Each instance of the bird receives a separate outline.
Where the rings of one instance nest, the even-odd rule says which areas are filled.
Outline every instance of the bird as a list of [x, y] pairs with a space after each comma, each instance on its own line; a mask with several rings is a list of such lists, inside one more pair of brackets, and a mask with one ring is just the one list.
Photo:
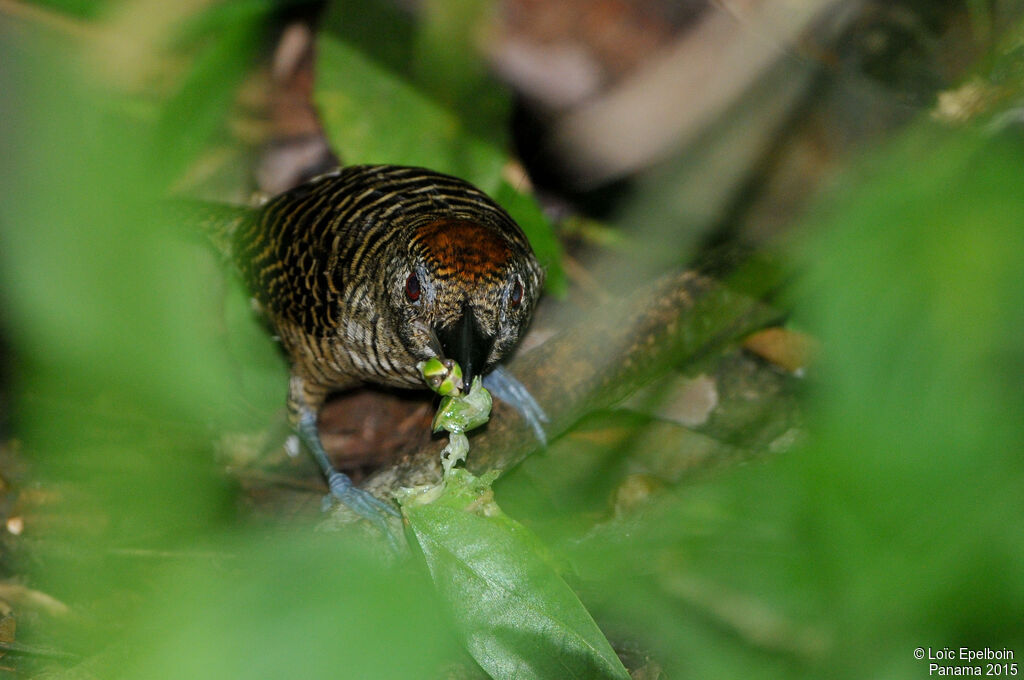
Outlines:
[[349, 477], [332, 466], [319, 438], [316, 420], [328, 394], [367, 383], [404, 388], [426, 388], [417, 365], [432, 358], [452, 359], [460, 364], [466, 386], [479, 374], [494, 395], [516, 407], [543, 442], [544, 412], [521, 383], [499, 364], [523, 337], [543, 288], [544, 273], [521, 227], [490, 196], [462, 179], [423, 168], [392, 165], [353, 165], [320, 175], [253, 208], [219, 212], [207, 231], [216, 246], [230, 257], [282, 347], [291, 367], [287, 403], [290, 423], [321, 468], [333, 496], [361, 516], [378, 523], [397, 512], [392, 505], [355, 486]]

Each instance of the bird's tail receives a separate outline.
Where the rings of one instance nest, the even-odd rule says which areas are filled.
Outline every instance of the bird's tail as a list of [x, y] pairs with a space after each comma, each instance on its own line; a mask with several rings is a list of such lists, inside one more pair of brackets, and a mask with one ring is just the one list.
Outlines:
[[169, 202], [166, 206], [168, 219], [200, 233], [226, 258], [231, 259], [233, 255], [233, 246], [235, 235], [240, 226], [252, 217], [254, 211], [247, 207], [201, 200], [180, 199]]

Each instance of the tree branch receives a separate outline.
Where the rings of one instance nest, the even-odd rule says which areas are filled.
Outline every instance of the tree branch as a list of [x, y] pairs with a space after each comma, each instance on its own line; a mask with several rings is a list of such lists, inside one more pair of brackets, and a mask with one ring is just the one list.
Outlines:
[[[690, 271], [665, 277], [635, 293], [618, 305], [609, 305], [534, 350], [516, 357], [507, 367], [529, 390], [551, 418], [546, 430], [550, 439], [556, 439], [587, 413], [613, 405], [672, 366], [700, 357], [777, 319], [780, 314], [754, 299], [732, 292], [713, 280]], [[512, 467], [541, 446], [524, 421], [505, 406], [499, 405], [484, 431], [472, 437], [468, 465], [474, 472]], [[441, 446], [435, 440], [407, 460], [373, 474], [364, 486], [382, 496], [399, 487], [421, 484], [438, 479], [437, 453]]]

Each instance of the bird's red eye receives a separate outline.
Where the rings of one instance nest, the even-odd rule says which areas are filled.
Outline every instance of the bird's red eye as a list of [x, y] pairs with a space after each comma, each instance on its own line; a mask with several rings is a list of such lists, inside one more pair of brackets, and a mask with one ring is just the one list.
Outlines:
[[516, 281], [510, 295], [509, 302], [512, 307], [517, 307], [521, 303], [524, 291], [521, 282]]
[[408, 277], [405, 284], [405, 295], [409, 301], [414, 302], [420, 298], [421, 293], [420, 284], [417, 276], [415, 273], [411, 273]]

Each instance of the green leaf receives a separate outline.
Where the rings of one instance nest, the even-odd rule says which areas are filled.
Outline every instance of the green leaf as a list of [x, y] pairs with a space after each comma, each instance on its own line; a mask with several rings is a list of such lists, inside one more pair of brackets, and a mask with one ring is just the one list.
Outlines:
[[[453, 471], [444, 494], [434, 503], [404, 506], [405, 515], [437, 587], [451, 608], [471, 656], [494, 678], [630, 678], [627, 672], [580, 600], [559, 575], [541, 542], [524, 527], [502, 513], [493, 502], [487, 477], [477, 479], [462, 469]], [[479, 515], [466, 508], [478, 509]]]
[[503, 180], [494, 196], [495, 200], [504, 207], [522, 228], [530, 242], [539, 261], [546, 271], [545, 288], [547, 292], [563, 299], [567, 292], [567, 281], [561, 264], [562, 252], [561, 245], [554, 233], [549, 222], [533, 197], [518, 190], [509, 183]]
[[466, 133], [458, 117], [407, 82], [348, 44], [330, 34], [322, 34], [318, 41], [318, 74], [315, 98], [328, 136], [346, 164], [383, 163], [426, 167], [463, 178], [486, 191], [493, 191], [498, 185], [505, 160], [504, 155], [493, 146]]
[[[567, 287], [561, 263], [561, 248], [550, 224], [533, 198], [516, 190], [501, 177], [509, 158], [503, 147], [504, 131], [508, 125], [507, 109], [493, 92], [501, 89], [483, 77], [460, 56], [458, 68], [412, 69], [413, 55], [396, 51], [378, 24], [386, 19], [370, 19], [350, 10], [350, 3], [337, 3], [318, 39], [317, 81], [314, 94], [322, 122], [332, 145], [346, 164], [385, 163], [425, 167], [463, 178], [491, 195], [522, 227], [547, 274], [546, 290], [562, 297]], [[430, 23], [428, 35], [422, 36], [419, 45], [435, 44], [440, 27]], [[398, 16], [387, 19], [398, 23], [398, 30], [409, 32]], [[382, 35], [376, 44], [367, 40], [366, 35]], [[418, 81], [409, 72], [414, 69], [421, 75]]]
[[237, 17], [217, 17], [225, 13], [223, 8], [214, 8], [203, 14], [191, 17], [183, 28], [181, 38], [196, 42], [206, 38], [202, 47], [198, 48], [193, 61], [177, 92], [161, 107], [151, 165], [159, 170], [161, 179], [169, 183], [181, 174], [193, 160], [222, 129], [229, 112], [235, 104], [237, 89], [249, 71], [255, 50], [259, 45], [265, 19], [272, 8], [259, 2], [234, 7]]
[[507, 145], [511, 102], [510, 92], [499, 86], [488, 76], [488, 65], [480, 56], [481, 28], [488, 26], [488, 15], [495, 7], [493, 0], [425, 0], [420, 4], [415, 30], [416, 34], [408, 74], [416, 85], [453, 111], [472, 112], [461, 116], [464, 125], [475, 135], [502, 149]]

